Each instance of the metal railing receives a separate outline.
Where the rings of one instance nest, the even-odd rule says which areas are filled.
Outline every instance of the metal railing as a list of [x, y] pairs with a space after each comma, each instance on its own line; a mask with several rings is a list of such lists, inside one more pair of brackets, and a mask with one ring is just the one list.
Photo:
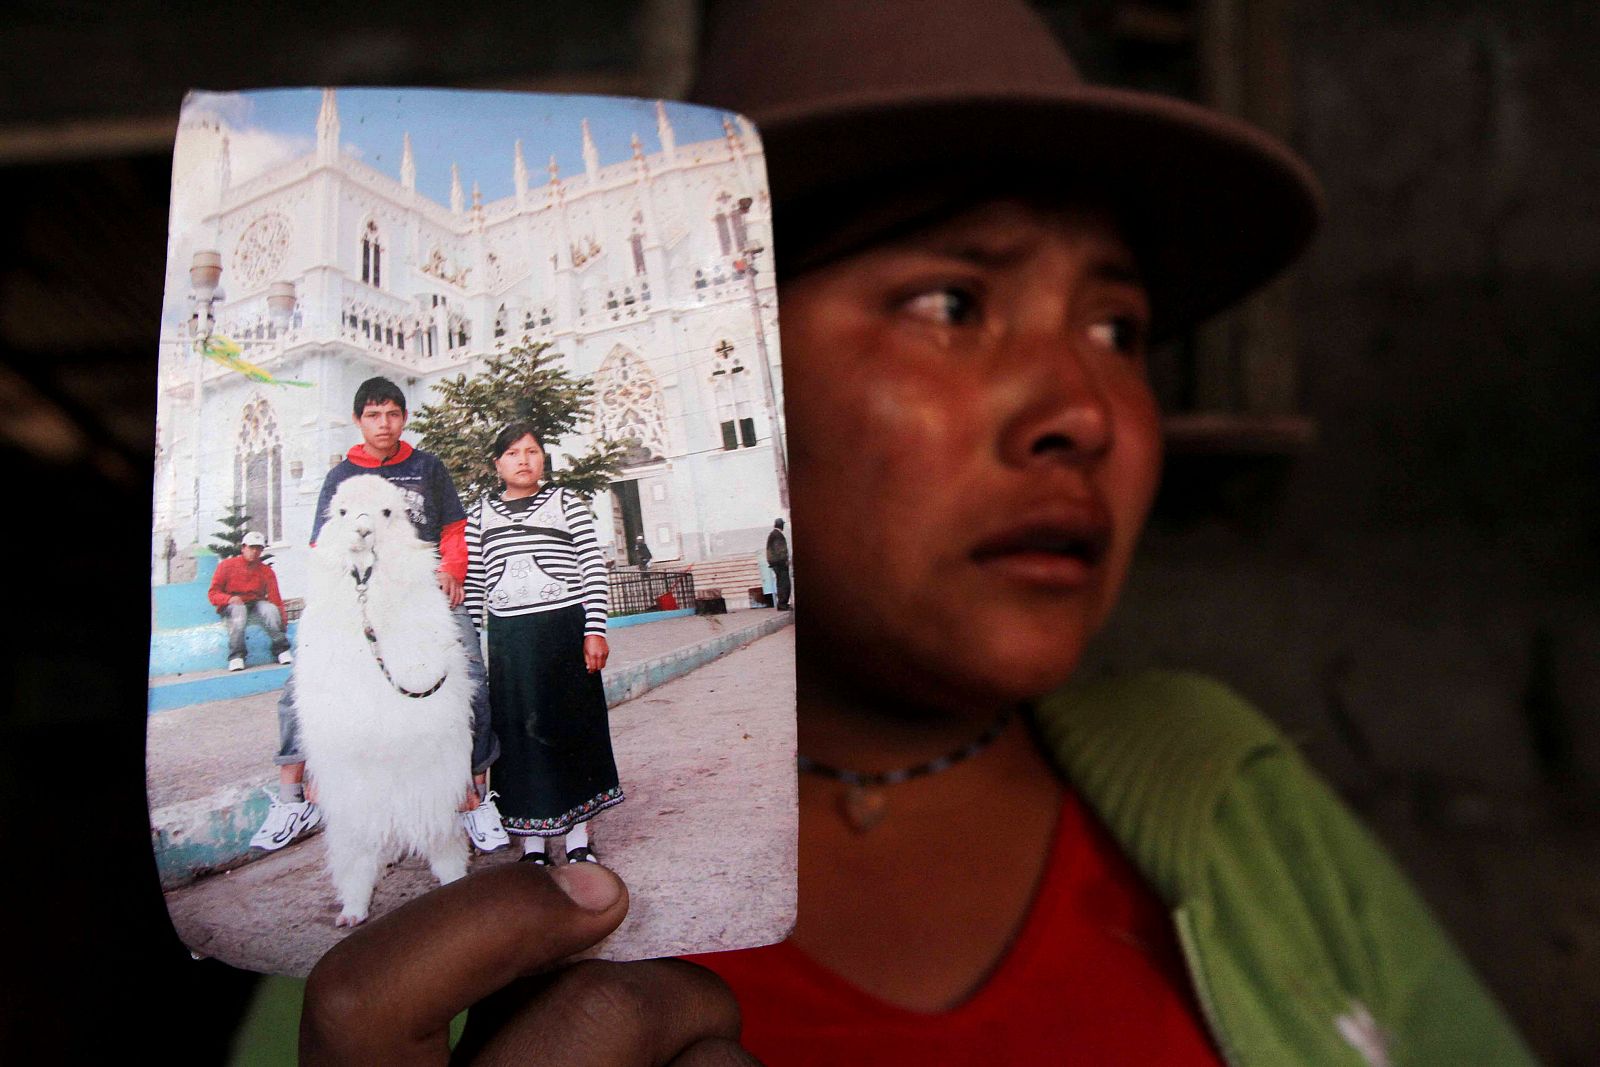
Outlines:
[[650, 570], [642, 571], [618, 568], [611, 571], [608, 576], [611, 616], [629, 615], [661, 610], [660, 601], [665, 596], [671, 596], [678, 608], [693, 608], [695, 604], [695, 582], [691, 571]]

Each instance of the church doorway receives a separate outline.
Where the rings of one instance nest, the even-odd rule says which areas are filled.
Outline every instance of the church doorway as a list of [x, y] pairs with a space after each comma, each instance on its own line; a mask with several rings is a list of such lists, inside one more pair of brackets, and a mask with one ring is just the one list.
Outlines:
[[616, 504], [615, 520], [619, 528], [620, 542], [625, 548], [628, 565], [637, 565], [637, 537], [644, 532], [639, 490], [637, 479], [612, 483], [610, 487]]

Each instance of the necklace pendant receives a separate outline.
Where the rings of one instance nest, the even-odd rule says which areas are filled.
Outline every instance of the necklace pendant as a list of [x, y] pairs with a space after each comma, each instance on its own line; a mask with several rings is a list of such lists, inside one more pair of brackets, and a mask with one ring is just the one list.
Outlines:
[[840, 798], [840, 808], [842, 816], [851, 829], [858, 833], [866, 833], [880, 823], [887, 813], [887, 798], [883, 791], [860, 785], [850, 785]]

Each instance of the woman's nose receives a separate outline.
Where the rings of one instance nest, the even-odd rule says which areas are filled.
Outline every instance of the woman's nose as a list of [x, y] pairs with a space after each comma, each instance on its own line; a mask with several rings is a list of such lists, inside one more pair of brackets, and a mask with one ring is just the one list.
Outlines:
[[1112, 443], [1113, 421], [1103, 384], [1097, 381], [1085, 358], [1064, 339], [1056, 338], [1033, 344], [1017, 354], [1009, 413], [1002, 430], [1001, 451], [1006, 464], [1019, 467], [1043, 463], [1081, 464], [1100, 458]]

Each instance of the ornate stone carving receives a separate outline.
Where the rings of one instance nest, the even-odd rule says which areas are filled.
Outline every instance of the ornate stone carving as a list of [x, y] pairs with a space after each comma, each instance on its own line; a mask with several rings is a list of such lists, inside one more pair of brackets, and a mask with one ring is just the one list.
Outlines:
[[269, 212], [255, 218], [245, 229], [239, 239], [234, 251], [234, 273], [244, 288], [253, 289], [274, 278], [285, 259], [292, 232], [291, 222], [284, 214]]
[[659, 387], [656, 379], [642, 359], [628, 349], [618, 346], [608, 356], [595, 375], [597, 402], [597, 431], [600, 436], [614, 441], [632, 441], [632, 446], [624, 458], [624, 465], [632, 467], [659, 461], [668, 453]]

